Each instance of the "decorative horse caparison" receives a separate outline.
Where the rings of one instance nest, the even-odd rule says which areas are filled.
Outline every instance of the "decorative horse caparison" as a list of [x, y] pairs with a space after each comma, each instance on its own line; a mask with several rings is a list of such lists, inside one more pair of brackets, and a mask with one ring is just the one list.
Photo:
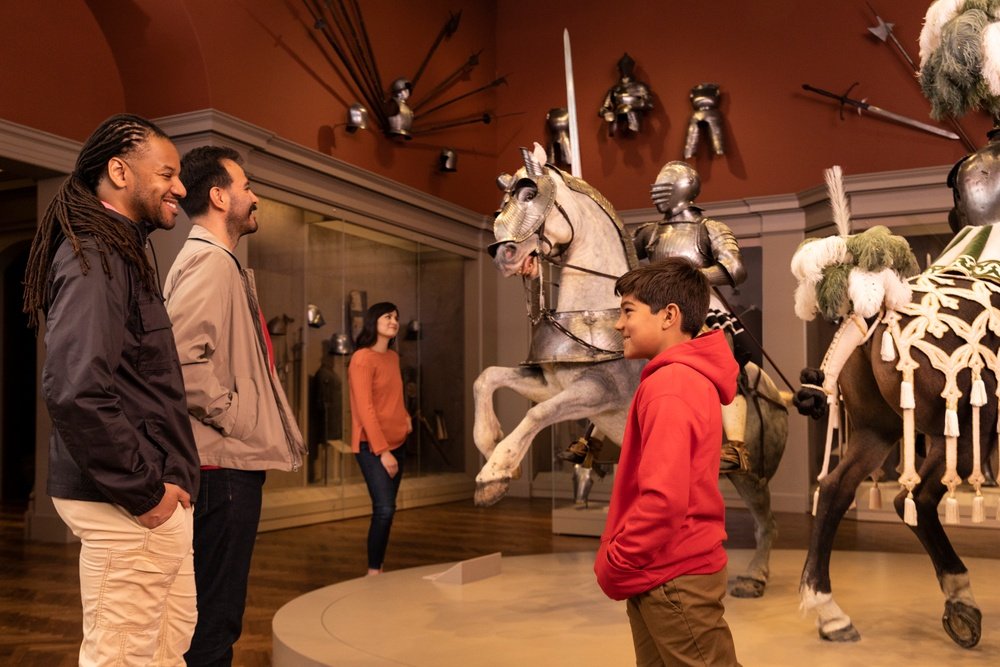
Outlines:
[[[938, 503], [965, 477], [978, 489], [985, 480], [981, 472], [997, 442], [997, 352], [1000, 348], [1000, 283], [977, 278], [975, 254], [987, 243], [990, 227], [965, 227], [930, 269], [908, 280], [914, 294], [909, 304], [885, 310], [867, 323], [870, 328], [866, 340], [852, 352], [839, 374], [839, 387], [851, 426], [844, 458], [820, 483], [814, 524], [800, 586], [803, 607], [817, 611], [819, 636], [832, 641], [855, 641], [861, 636], [833, 598], [829, 568], [834, 537], [841, 519], [854, 500], [858, 485], [880, 466], [902, 437], [904, 450], [904, 468], [900, 478], [901, 490], [894, 501], [896, 511], [908, 524], [930, 556], [945, 600], [943, 627], [956, 644], [969, 649], [977, 644], [981, 635], [981, 613], [973, 597], [968, 571], [949, 541], [938, 515]], [[913, 443], [915, 430], [927, 436], [926, 455], [918, 472], [914, 466]], [[957, 500], [949, 498], [945, 521], [957, 522]], [[983, 498], [974, 499], [973, 521], [983, 521]], [[800, 389], [796, 403], [815, 398], [816, 389]], [[963, 275], [960, 266], [972, 267]]]
[[[475, 502], [480, 505], [492, 505], [505, 495], [511, 480], [536, 435], [551, 424], [585, 418], [613, 442], [622, 443], [628, 407], [638, 384], [643, 362], [623, 359], [621, 335], [612, 327], [618, 317], [619, 299], [614, 293], [614, 281], [635, 263], [632, 241], [610, 203], [591, 186], [545, 162], [545, 152], [537, 143], [533, 154], [522, 148], [525, 165], [513, 176], [501, 175], [499, 182], [505, 194], [496, 229], [497, 241], [491, 248], [497, 267], [505, 277], [517, 275], [536, 282], [543, 276], [541, 263], [551, 263], [560, 267], [557, 307], [549, 310], [542, 301], [532, 309], [533, 334], [529, 361], [516, 368], [487, 367], [474, 382], [474, 441], [487, 460], [476, 479]], [[767, 483], [776, 470], [784, 450], [788, 430], [786, 405], [771, 379], [751, 362], [739, 387], [748, 400], [746, 439], [751, 471], [729, 477], [749, 509], [755, 522], [756, 551], [745, 574], [739, 576], [731, 594], [741, 597], [759, 597], [764, 591], [769, 573], [769, 557], [776, 530]], [[504, 436], [493, 406], [493, 394], [504, 387], [536, 403], [509, 435]]]

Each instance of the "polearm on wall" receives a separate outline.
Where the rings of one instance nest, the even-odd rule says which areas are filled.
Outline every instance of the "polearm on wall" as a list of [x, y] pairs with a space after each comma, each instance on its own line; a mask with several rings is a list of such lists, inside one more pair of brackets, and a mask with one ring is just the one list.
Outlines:
[[846, 92], [841, 95], [803, 83], [802, 89], [837, 100], [841, 103], [841, 110], [845, 106], [851, 106], [857, 109], [859, 116], [863, 110], [880, 117], [939, 136], [953, 140], [960, 140], [960, 136], [955, 133], [884, 109], [869, 103], [866, 99], [858, 100], [848, 97]]

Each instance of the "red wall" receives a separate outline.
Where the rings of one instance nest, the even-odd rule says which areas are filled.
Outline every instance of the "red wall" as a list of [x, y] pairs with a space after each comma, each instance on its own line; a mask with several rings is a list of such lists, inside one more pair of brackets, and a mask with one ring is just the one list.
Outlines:
[[[834, 103], [801, 91], [802, 82], [838, 91], [859, 80], [853, 95], [905, 115], [926, 120], [928, 108], [903, 60], [865, 31], [875, 21], [863, 0], [796, 0], [688, 2], [635, 1], [618, 5], [581, 0], [479, 0], [361, 0], [385, 86], [398, 75], [412, 75], [450, 9], [463, 9], [462, 26], [439, 50], [412, 100], [481, 48], [482, 65], [453, 91], [466, 92], [501, 74], [509, 75], [509, 86], [459, 104], [436, 117], [443, 120], [491, 109], [503, 116], [495, 125], [456, 129], [398, 145], [371, 131], [348, 135], [342, 127], [347, 106], [357, 100], [322, 53], [301, 0], [40, 0], [4, 3], [0, 11], [0, 117], [81, 140], [107, 115], [124, 110], [153, 117], [212, 107], [260, 126], [280, 136], [486, 214], [497, 205], [496, 174], [517, 168], [519, 146], [544, 140], [544, 115], [549, 108], [565, 104], [561, 28], [568, 27], [573, 41], [584, 177], [623, 209], [649, 206], [648, 187], [663, 163], [681, 156], [689, 111], [689, 87], [704, 80], [721, 83], [728, 145], [727, 156], [711, 160], [704, 145], [695, 163], [704, 178], [702, 200], [711, 201], [792, 192], [821, 183], [823, 168], [839, 163], [850, 174], [954, 163], [964, 152], [962, 145], [878, 119], [850, 114], [841, 122]], [[611, 138], [595, 112], [617, 77], [616, 62], [626, 50], [637, 60], [637, 77], [652, 86], [657, 106], [636, 138]], [[927, 3], [910, 0], [877, 0], [877, 7], [915, 57], [917, 35]], [[459, 149], [459, 173], [446, 175], [435, 172], [436, 157], [442, 145]], [[963, 122], [978, 144], [991, 123], [978, 115]]]
[[[876, 23], [864, 0], [795, 0], [687, 2], [632, 1], [616, 5], [596, 2], [502, 0], [498, 4], [497, 42], [499, 70], [518, 73], [500, 100], [500, 110], [526, 111], [526, 115], [500, 126], [498, 148], [503, 168], [517, 167], [517, 147], [544, 137], [544, 114], [549, 108], [565, 104], [562, 58], [562, 28], [570, 29], [580, 123], [583, 176], [621, 209], [650, 206], [649, 187], [663, 163], [682, 157], [690, 106], [687, 93], [697, 82], [721, 83], [728, 153], [724, 158], [710, 159], [705, 144], [694, 163], [703, 177], [702, 200], [711, 201], [792, 192], [822, 183], [822, 169], [838, 163], [850, 174], [953, 163], [965, 153], [961, 144], [878, 119], [847, 113], [841, 122], [834, 102], [800, 90], [803, 83], [840, 92], [858, 80], [853, 96], [918, 119], [928, 120], [928, 106], [903, 59], [865, 30]], [[618, 78], [616, 63], [625, 50], [637, 61], [637, 77], [652, 86], [657, 106], [637, 138], [609, 138], [597, 112], [605, 94]], [[871, 0], [886, 21], [894, 21], [899, 39], [916, 59], [916, 42], [928, 2], [909, 0]], [[980, 115], [963, 122], [978, 146], [991, 123]]]

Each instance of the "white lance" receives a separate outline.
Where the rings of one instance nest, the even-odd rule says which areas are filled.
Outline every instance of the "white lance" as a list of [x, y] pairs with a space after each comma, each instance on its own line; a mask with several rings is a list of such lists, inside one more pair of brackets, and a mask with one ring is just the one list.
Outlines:
[[567, 105], [569, 129], [571, 169], [572, 175], [578, 178], [582, 178], [582, 174], [575, 97], [575, 93], [570, 40], [568, 29], [564, 29], [563, 39], [567, 97]]

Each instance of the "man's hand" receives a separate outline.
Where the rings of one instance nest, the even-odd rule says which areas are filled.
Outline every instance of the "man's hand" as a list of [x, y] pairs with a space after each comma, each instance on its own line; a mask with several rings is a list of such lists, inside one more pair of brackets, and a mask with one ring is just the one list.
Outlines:
[[151, 510], [136, 517], [140, 524], [148, 529], [153, 529], [159, 526], [172, 516], [178, 504], [182, 505], [186, 509], [190, 507], [190, 494], [177, 485], [170, 483], [164, 483], [165, 492], [160, 502]]

